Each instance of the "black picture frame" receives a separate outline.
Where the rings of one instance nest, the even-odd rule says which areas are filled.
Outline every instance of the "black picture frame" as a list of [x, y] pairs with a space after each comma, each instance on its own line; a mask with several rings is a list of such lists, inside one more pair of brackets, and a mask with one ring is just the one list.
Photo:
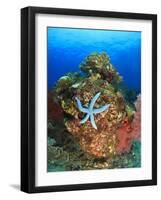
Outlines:
[[[75, 190], [95, 189], [138, 186], [157, 185], [157, 15], [152, 14], [129, 13], [104, 11], [88, 10], [65, 9], [59, 8], [31, 7], [21, 8], [21, 190], [28, 193], [49, 192]], [[35, 117], [35, 90], [36, 92], [35, 83], [35, 14], [52, 14], [67, 15], [80, 16], [101, 17], [129, 19], [150, 20], [152, 21], [152, 179], [146, 180], [114, 182], [83, 184], [70, 185], [48, 186], [36, 187], [35, 184]]]

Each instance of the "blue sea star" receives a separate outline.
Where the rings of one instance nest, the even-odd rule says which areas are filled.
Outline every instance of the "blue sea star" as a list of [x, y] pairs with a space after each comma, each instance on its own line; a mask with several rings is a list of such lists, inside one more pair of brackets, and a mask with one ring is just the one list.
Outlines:
[[76, 99], [79, 110], [84, 113], [87, 113], [85, 117], [79, 122], [82, 124], [84, 124], [90, 117], [90, 121], [93, 127], [93, 128], [97, 129], [97, 128], [94, 118], [94, 114], [98, 114], [104, 111], [109, 108], [111, 104], [108, 104], [101, 107], [97, 109], [94, 109], [94, 105], [97, 100], [99, 97], [101, 93], [99, 91], [92, 99], [88, 107], [87, 109], [87, 107], [83, 107], [79, 99], [76, 96], [75, 99]]

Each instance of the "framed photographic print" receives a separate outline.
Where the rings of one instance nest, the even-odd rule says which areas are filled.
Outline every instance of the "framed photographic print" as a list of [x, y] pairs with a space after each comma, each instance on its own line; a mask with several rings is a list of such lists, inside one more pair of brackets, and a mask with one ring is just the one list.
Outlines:
[[136, 186], [157, 185], [157, 16], [153, 14], [143, 14], [87, 10], [33, 7], [28, 7], [21, 10], [21, 134], [21, 190], [29, 193], [42, 192], [76, 190]]

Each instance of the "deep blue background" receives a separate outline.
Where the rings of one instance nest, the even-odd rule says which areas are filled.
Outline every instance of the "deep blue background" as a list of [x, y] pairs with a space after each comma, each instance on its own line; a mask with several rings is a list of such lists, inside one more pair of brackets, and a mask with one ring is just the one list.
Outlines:
[[140, 92], [141, 88], [141, 32], [116, 31], [106, 30], [81, 29], [63, 28], [58, 28], [50, 27], [47, 34], [48, 46], [48, 90], [51, 89], [58, 79], [66, 73], [71, 72], [76, 72], [80, 71], [79, 65], [86, 56], [93, 52], [100, 52], [104, 51], [110, 56], [111, 62], [123, 77], [125, 83], [130, 89], [134, 89]]

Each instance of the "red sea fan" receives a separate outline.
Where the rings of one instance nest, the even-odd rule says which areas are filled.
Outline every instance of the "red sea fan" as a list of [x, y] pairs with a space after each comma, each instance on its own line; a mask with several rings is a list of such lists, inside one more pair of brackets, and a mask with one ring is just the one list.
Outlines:
[[131, 147], [131, 132], [132, 130], [131, 125], [128, 120], [127, 117], [122, 123], [121, 127], [117, 129], [116, 134], [118, 141], [117, 147], [116, 148], [116, 152], [119, 154], [124, 153], [129, 151]]
[[63, 120], [64, 114], [63, 115], [63, 110], [58, 102], [54, 101], [54, 95], [53, 93], [49, 93], [48, 96], [48, 115], [49, 119], [51, 119], [55, 121], [58, 121]]
[[135, 103], [136, 112], [134, 118], [132, 122], [132, 138], [134, 139], [138, 139], [136, 140], [140, 139], [141, 135], [141, 95], [138, 95], [137, 99]]
[[118, 141], [117, 147], [116, 150], [118, 154], [124, 153], [129, 151], [131, 147], [132, 141], [134, 140], [138, 140], [140, 139], [141, 131], [141, 97], [139, 94], [135, 103], [136, 113], [135, 113], [133, 121], [130, 123], [127, 118], [123, 121], [121, 127], [117, 129], [116, 134]]

